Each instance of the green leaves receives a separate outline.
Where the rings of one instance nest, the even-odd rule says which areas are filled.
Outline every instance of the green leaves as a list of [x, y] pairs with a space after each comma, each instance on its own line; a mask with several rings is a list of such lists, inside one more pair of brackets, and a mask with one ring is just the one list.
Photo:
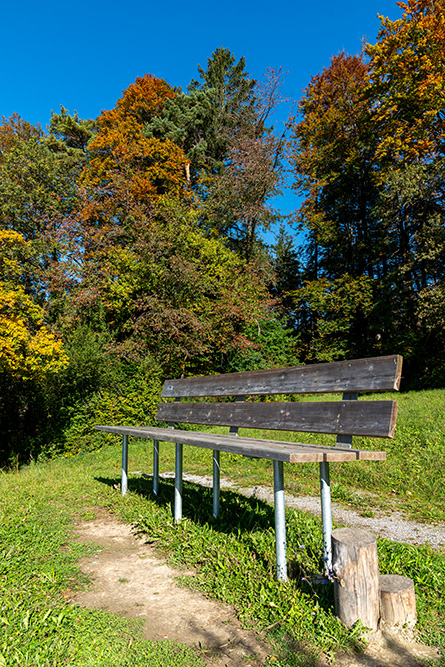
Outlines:
[[[443, 368], [443, 340], [438, 326], [433, 334], [425, 316], [425, 305], [433, 302], [445, 278], [444, 169], [443, 90], [445, 18], [443, 4], [411, 0], [400, 5], [405, 14], [398, 20], [383, 19], [377, 43], [366, 47], [365, 57], [341, 55], [333, 57], [330, 66], [311, 80], [299, 104], [301, 116], [293, 125], [293, 162], [296, 179], [294, 188], [306, 197], [299, 211], [299, 221], [307, 230], [305, 285], [301, 292], [301, 302], [305, 300], [311, 287], [308, 312], [298, 324], [303, 339], [310, 340], [311, 350], [306, 358], [337, 358], [352, 353], [360, 356], [398, 351], [406, 357], [406, 383], [439, 383], [439, 374], [431, 370], [433, 366]], [[331, 317], [329, 303], [315, 296], [326, 293], [326, 282], [333, 284], [347, 275], [354, 280], [368, 280], [372, 288], [372, 307], [358, 307], [355, 317], [348, 308], [345, 317], [337, 319], [330, 344], [326, 325]], [[326, 357], [318, 357], [317, 342], [326, 334]]]

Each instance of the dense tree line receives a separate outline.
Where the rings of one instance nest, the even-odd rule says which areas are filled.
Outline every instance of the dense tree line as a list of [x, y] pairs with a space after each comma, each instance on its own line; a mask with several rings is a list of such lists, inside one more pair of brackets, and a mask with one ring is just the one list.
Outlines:
[[[377, 43], [355, 56], [337, 54], [325, 70], [312, 78], [284, 132], [274, 122], [274, 113], [282, 99], [282, 71], [268, 71], [262, 82], [251, 79], [244, 63], [223, 47], [215, 51], [184, 93], [152, 75], [138, 76], [112, 108], [95, 119], [82, 119], [64, 109], [52, 114], [46, 131], [14, 115], [0, 124], [0, 392], [1, 464], [19, 462], [40, 454], [69, 453], [95, 446], [91, 424], [104, 421], [149, 423], [153, 418], [161, 381], [167, 376], [227, 371], [398, 352], [407, 358], [406, 387], [444, 385], [444, 227], [443, 206], [445, 9], [434, 0], [407, 0], [398, 21], [383, 19]], [[291, 220], [282, 218], [275, 244], [268, 248], [263, 233], [281, 219], [270, 203], [290, 177], [303, 202]]]
[[410, 0], [399, 4], [404, 14], [396, 22], [383, 18], [376, 45], [368, 45], [360, 56], [337, 55], [323, 72], [313, 77], [300, 102], [300, 116], [292, 127], [295, 186], [305, 197], [298, 215], [307, 232], [308, 243], [302, 287], [294, 295], [303, 352], [307, 360], [333, 357], [346, 354], [357, 356], [397, 351], [405, 355], [405, 387], [443, 385], [445, 376], [444, 350], [444, 216], [445, 10], [443, 3], [432, 0]]

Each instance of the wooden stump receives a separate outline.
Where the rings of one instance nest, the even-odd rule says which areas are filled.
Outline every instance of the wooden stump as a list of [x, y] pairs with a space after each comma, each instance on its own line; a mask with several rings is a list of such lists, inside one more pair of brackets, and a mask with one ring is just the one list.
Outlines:
[[335, 602], [335, 611], [340, 620], [348, 627], [352, 627], [359, 619], [365, 627], [373, 631], [377, 631], [380, 614], [380, 582], [376, 538], [372, 534], [365, 530], [358, 528], [340, 528], [332, 531], [333, 572], [336, 577], [334, 586]]
[[407, 577], [396, 575], [380, 575], [381, 599], [381, 619], [385, 622], [387, 626], [402, 628], [413, 628], [417, 621], [414, 582]]

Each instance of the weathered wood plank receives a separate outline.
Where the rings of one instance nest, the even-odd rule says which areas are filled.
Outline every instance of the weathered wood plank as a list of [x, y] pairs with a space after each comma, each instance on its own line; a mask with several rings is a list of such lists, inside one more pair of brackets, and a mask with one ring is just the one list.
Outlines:
[[340, 401], [336, 402], [282, 402], [260, 403], [164, 403], [158, 405], [157, 420], [180, 423], [191, 423], [205, 425], [232, 426], [262, 429], [377, 437], [393, 437], [396, 423], [397, 404], [393, 401]]
[[125, 434], [136, 437], [183, 444], [216, 450], [235, 453], [254, 458], [262, 458], [293, 463], [314, 462], [343, 462], [359, 460], [386, 460], [386, 452], [324, 446], [301, 443], [291, 443], [282, 441], [262, 439], [207, 433], [185, 431], [152, 427], [113, 426], [101, 425], [95, 427], [98, 430], [121, 435]]
[[372, 392], [398, 390], [400, 384], [402, 364], [402, 356], [393, 355], [383, 357], [326, 363], [277, 369], [168, 380], [164, 384], [162, 397], [184, 397], [285, 394], [344, 392]]

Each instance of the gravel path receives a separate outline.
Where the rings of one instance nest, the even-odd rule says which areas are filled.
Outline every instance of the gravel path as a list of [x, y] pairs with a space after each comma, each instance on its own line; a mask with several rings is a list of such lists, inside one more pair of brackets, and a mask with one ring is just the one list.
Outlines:
[[[387, 538], [397, 542], [416, 544], [429, 544], [436, 549], [445, 549], [445, 523], [438, 524], [433, 526], [412, 521], [404, 518], [402, 513], [388, 508], [388, 512], [374, 510], [375, 517], [364, 517], [353, 510], [348, 509], [337, 503], [332, 503], [332, 513], [334, 522], [338, 524], [366, 528], [378, 536]], [[315, 515], [321, 515], [320, 498], [315, 496], [305, 496], [297, 497], [286, 493], [285, 497], [286, 507], [307, 511]], [[269, 503], [273, 503], [273, 490], [266, 487], [252, 487], [240, 488], [231, 481], [221, 478], [221, 488], [229, 488], [247, 496], [255, 496]], [[184, 474], [184, 480], [212, 488], [212, 477]], [[161, 475], [166, 478], [174, 478], [174, 473], [170, 472]]]

